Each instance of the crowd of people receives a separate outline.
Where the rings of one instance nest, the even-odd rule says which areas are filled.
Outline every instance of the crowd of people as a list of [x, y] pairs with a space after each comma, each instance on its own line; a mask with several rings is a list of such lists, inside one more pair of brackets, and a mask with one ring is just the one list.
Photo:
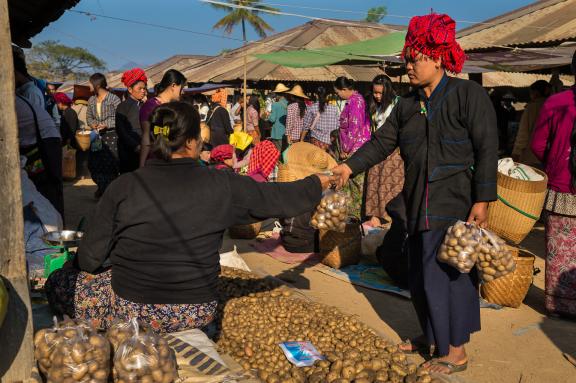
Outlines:
[[[25, 173], [43, 195], [63, 217], [62, 145], [78, 148], [75, 136], [78, 131], [90, 131], [91, 144], [85, 156], [78, 150], [78, 170], [86, 162], [100, 201], [74, 261], [51, 275], [46, 284], [50, 303], [58, 313], [85, 318], [106, 329], [114, 318], [139, 317], [159, 332], [171, 332], [206, 326], [214, 319], [217, 305], [218, 252], [226, 228], [273, 218], [309, 217], [328, 187], [346, 188], [353, 196], [352, 213], [376, 228], [392, 221], [379, 260], [398, 284], [409, 288], [423, 334], [399, 345], [404, 352], [433, 351], [437, 356], [425, 365], [433, 371], [447, 374], [465, 370], [469, 361], [465, 348], [471, 334], [481, 329], [477, 274], [462, 274], [435, 259], [448, 227], [459, 219], [486, 228], [489, 203], [497, 198], [496, 182], [498, 155], [511, 154], [516, 160], [543, 167], [550, 181], [545, 208], [547, 254], [546, 273], [546, 308], [552, 313], [576, 316], [576, 118], [576, 87], [553, 95], [548, 84], [540, 81], [531, 85], [531, 100], [516, 125], [512, 124], [510, 97], [497, 104], [479, 84], [447, 75], [461, 72], [466, 56], [455, 39], [455, 22], [447, 15], [432, 14], [411, 19], [402, 53], [412, 91], [400, 96], [387, 75], [374, 77], [368, 95], [362, 95], [353, 80], [339, 76], [332, 86], [322, 85], [306, 93], [298, 83], [290, 87], [280, 83], [269, 94], [250, 93], [244, 110], [243, 94], [230, 97], [224, 88], [210, 97], [184, 95], [187, 79], [178, 71], [170, 68], [150, 94], [147, 75], [140, 67], [126, 71], [121, 78], [127, 90], [121, 98], [108, 89], [105, 75], [96, 72], [89, 79], [90, 95], [80, 91], [71, 98], [29, 76], [23, 56], [14, 52], [18, 125]], [[287, 151], [303, 145], [334, 162], [330, 175], [318, 172], [293, 182], [276, 182], [278, 164], [287, 163]], [[293, 220], [305, 231], [309, 229], [308, 219]], [[209, 139], [203, 139], [202, 129], [209, 129]], [[576, 74], [576, 54], [572, 66]], [[333, 101], [336, 95], [344, 104]]]

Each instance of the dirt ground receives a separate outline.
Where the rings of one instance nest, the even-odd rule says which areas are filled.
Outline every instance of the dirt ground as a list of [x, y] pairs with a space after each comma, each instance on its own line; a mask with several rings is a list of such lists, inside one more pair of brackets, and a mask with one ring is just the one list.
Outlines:
[[[474, 335], [468, 349], [470, 363], [467, 371], [459, 375], [461, 381], [483, 383], [546, 383], [550, 382], [576, 383], [576, 368], [563, 357], [563, 352], [576, 356], [576, 321], [546, 317], [543, 303], [544, 297], [544, 230], [540, 224], [521, 245], [537, 255], [536, 265], [542, 272], [536, 276], [524, 304], [518, 309], [505, 308], [500, 310], [481, 309], [482, 331]], [[265, 275], [272, 275], [295, 287], [313, 299], [337, 307], [345, 312], [357, 315], [362, 320], [387, 338], [397, 341], [419, 335], [419, 328], [414, 310], [409, 300], [394, 295], [371, 290], [349, 284], [316, 271], [314, 265], [296, 266], [281, 263], [266, 255], [254, 252], [249, 241], [235, 241], [225, 239], [223, 251], [229, 251], [234, 245], [253, 271]], [[83, 216], [89, 217], [96, 204], [93, 194], [95, 190], [92, 181], [81, 181], [75, 184], [65, 184], [66, 228], [75, 228]], [[423, 361], [419, 356], [414, 361]]]

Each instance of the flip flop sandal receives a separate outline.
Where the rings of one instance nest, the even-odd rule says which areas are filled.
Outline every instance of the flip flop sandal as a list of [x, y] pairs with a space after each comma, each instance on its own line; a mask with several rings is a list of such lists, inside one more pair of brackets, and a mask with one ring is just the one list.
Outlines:
[[399, 350], [405, 354], [411, 354], [430, 353], [430, 345], [427, 344], [422, 342], [415, 342], [409, 339], [407, 339], [400, 343], [399, 346], [400, 347], [410, 348], [411, 349]]
[[437, 360], [439, 359], [435, 359], [428, 362], [429, 364], [427, 367], [428, 370], [431, 366], [439, 366], [444, 367], [448, 369], [448, 372], [442, 373], [442, 374], [446, 375], [450, 375], [454, 373], [462, 372], [466, 370], [468, 365], [468, 361], [462, 364], [455, 364], [447, 361]]

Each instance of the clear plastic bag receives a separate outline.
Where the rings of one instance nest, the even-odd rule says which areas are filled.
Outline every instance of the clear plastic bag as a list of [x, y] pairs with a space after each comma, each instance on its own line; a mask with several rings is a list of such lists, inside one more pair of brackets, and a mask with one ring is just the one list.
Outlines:
[[468, 224], [459, 220], [456, 224], [449, 228], [446, 235], [443, 243], [440, 247], [437, 257], [440, 262], [446, 263], [454, 267], [462, 273], [469, 273], [476, 263], [478, 254], [477, 255], [476, 248], [480, 243], [482, 236], [480, 230], [476, 225]]
[[70, 382], [87, 383], [107, 383], [110, 373], [110, 344], [104, 337], [96, 333], [86, 332], [80, 327], [77, 336], [73, 338], [64, 340], [57, 345], [51, 358], [52, 364], [48, 372], [47, 383], [66, 383]]
[[516, 263], [513, 255], [503, 239], [502, 239], [495, 234], [487, 230], [482, 230], [482, 240], [480, 246], [478, 246], [478, 251], [477, 268], [481, 279], [485, 282], [489, 282], [506, 275], [514, 271], [516, 267]]
[[115, 352], [122, 343], [134, 337], [138, 333], [144, 333], [143, 329], [138, 326], [137, 320], [134, 318], [127, 322], [125, 321], [115, 320], [106, 333], [106, 337], [111, 344], [113, 353]]
[[490, 281], [507, 274], [515, 269], [515, 262], [511, 253], [502, 239], [488, 230], [480, 228], [476, 225], [458, 221], [456, 224], [449, 228], [445, 237], [444, 241], [439, 250], [437, 257], [440, 262], [446, 263], [456, 268], [462, 273], [469, 273], [472, 268], [476, 265], [478, 269], [480, 276], [484, 281]]
[[349, 207], [351, 203], [351, 197], [344, 192], [340, 191], [328, 190], [324, 195], [312, 218], [310, 223], [312, 227], [319, 229], [330, 230], [340, 232], [345, 232], [346, 228], [346, 224], [348, 219]]
[[165, 339], [152, 333], [142, 334], [138, 332], [138, 326], [134, 336], [120, 344], [115, 353], [114, 360], [114, 382], [119, 383], [172, 383], [178, 378], [176, 359], [174, 352], [169, 346]]
[[52, 357], [58, 345], [64, 341], [72, 339], [78, 336], [80, 332], [91, 335], [95, 333], [95, 329], [91, 327], [88, 323], [78, 320], [66, 319], [60, 322], [54, 316], [54, 325], [52, 328], [42, 329], [36, 332], [34, 338], [35, 354], [35, 358], [38, 363], [39, 370], [42, 374], [47, 375], [49, 370], [52, 365]]

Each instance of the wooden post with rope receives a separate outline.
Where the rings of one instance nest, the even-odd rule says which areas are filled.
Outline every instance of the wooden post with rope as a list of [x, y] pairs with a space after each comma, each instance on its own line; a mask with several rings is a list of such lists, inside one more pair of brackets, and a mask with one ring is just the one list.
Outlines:
[[4, 248], [0, 251], [0, 275], [3, 279], [8, 291], [9, 300], [7, 315], [0, 329], [0, 380], [4, 383], [27, 381], [30, 377], [34, 358], [33, 353], [33, 339], [32, 316], [23, 239], [23, 220], [17, 120], [15, 110], [15, 90], [10, 29], [7, 0], [0, 0], [0, 60], [2, 69], [0, 73], [0, 196], [0, 215], [3, 221], [0, 225], [0, 242]]

